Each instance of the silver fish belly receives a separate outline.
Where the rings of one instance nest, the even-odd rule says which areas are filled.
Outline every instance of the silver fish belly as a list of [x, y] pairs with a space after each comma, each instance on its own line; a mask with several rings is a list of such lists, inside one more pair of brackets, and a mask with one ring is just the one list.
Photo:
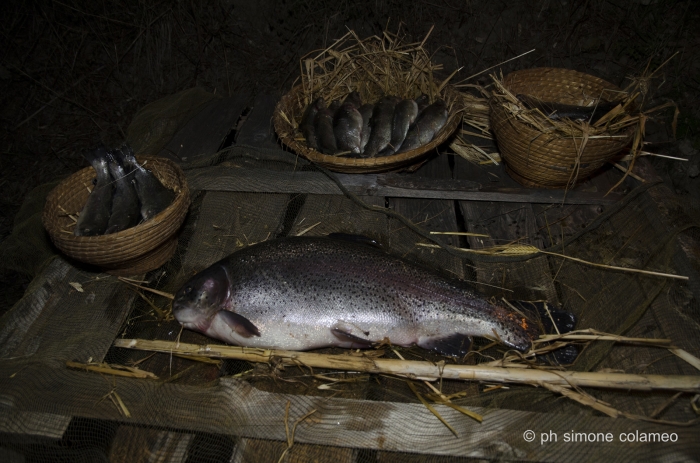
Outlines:
[[371, 133], [371, 127], [370, 123], [374, 107], [374, 104], [365, 104], [358, 108], [363, 120], [361, 135], [361, 152], [364, 153], [366, 147]]
[[406, 99], [401, 101], [396, 105], [395, 110], [392, 128], [392, 134], [390, 143], [386, 150], [386, 155], [389, 155], [399, 151], [408, 131], [410, 125], [414, 123], [418, 114], [418, 106], [415, 101]]
[[243, 249], [216, 263], [193, 277], [177, 292], [173, 305], [174, 317], [185, 327], [226, 342], [243, 346], [301, 350], [333, 346], [352, 348], [367, 347], [387, 339], [395, 345], [406, 346], [416, 345], [448, 355], [461, 356], [469, 351], [472, 336], [487, 337], [524, 352], [531, 346], [528, 321], [473, 291], [466, 282], [451, 279], [365, 244], [346, 240], [311, 237], [295, 237], [268, 241]]
[[375, 104], [371, 118], [371, 126], [370, 135], [364, 153], [364, 157], [376, 157], [379, 153], [388, 146], [391, 140], [392, 126], [395, 106], [400, 100], [394, 96], [385, 96]]
[[337, 147], [340, 151], [349, 151], [353, 154], [361, 154], [361, 136], [363, 121], [361, 114], [353, 104], [345, 101], [335, 113], [333, 121], [333, 126], [334, 134], [336, 139]]

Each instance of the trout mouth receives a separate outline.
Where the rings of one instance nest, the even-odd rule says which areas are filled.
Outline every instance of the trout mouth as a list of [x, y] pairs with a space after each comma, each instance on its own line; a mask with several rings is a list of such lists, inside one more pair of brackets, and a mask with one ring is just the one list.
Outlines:
[[176, 301], [173, 305], [173, 316], [184, 328], [204, 333], [208, 330], [212, 322], [212, 320], [218, 311], [214, 310], [205, 310], [194, 308], [179, 304]]

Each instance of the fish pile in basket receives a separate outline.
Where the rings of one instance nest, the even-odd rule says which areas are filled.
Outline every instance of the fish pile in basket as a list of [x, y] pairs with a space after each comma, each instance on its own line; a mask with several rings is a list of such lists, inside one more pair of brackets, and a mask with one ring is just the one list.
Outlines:
[[430, 104], [428, 95], [424, 94], [415, 99], [405, 99], [392, 95], [383, 96], [374, 104], [370, 103], [362, 104], [359, 92], [353, 91], [347, 95], [342, 104], [336, 99], [328, 107], [322, 96], [316, 99], [306, 107], [299, 127], [309, 147], [325, 154], [364, 158], [387, 156], [412, 150], [429, 143], [446, 123], [448, 118], [447, 105], [441, 98]]
[[428, 37], [419, 42], [406, 42], [404, 35], [385, 32], [381, 35], [360, 39], [352, 30], [328, 48], [311, 52], [300, 61], [301, 69], [299, 82], [280, 98], [273, 114], [273, 124], [281, 142], [295, 152], [322, 167], [343, 173], [370, 173], [417, 169], [443, 143], [452, 135], [462, 120], [462, 114], [472, 101], [449, 83], [454, 74], [438, 79], [434, 72], [442, 70], [442, 65], [431, 62], [430, 54], [422, 47]]
[[74, 236], [92, 236], [116, 233], [135, 226], [152, 218], [167, 208], [174, 200], [176, 193], [163, 185], [152, 172], [137, 162], [132, 149], [127, 143], [120, 148], [109, 150], [101, 144], [83, 154], [93, 167], [96, 173], [95, 184], [79, 216], [73, 232]]

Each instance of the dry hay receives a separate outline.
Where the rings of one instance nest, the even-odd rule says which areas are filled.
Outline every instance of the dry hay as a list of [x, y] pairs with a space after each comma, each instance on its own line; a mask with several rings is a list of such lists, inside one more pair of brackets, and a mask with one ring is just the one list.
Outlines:
[[[436, 80], [435, 72], [442, 70], [442, 65], [433, 63], [424, 46], [431, 32], [420, 42], [405, 43], [405, 35], [384, 31], [382, 35], [360, 39], [354, 31], [350, 31], [328, 48], [307, 54], [300, 60], [301, 76], [292, 90], [282, 98], [275, 111], [274, 121], [277, 132], [284, 143], [298, 153], [331, 169], [347, 172], [373, 172], [391, 170], [420, 162], [435, 148], [452, 134], [461, 121], [463, 114], [478, 113], [483, 121], [487, 105], [485, 99], [459, 92], [448, 83], [457, 71], [441, 81]], [[324, 155], [306, 146], [305, 139], [298, 129], [305, 108], [318, 97], [323, 97], [326, 101], [341, 100], [352, 91], [358, 91], [363, 102], [376, 102], [384, 95], [394, 95], [407, 99], [413, 99], [423, 94], [428, 95], [431, 103], [440, 98], [446, 102], [449, 116], [445, 125], [432, 141], [414, 150], [389, 156], [361, 159]]]
[[[424, 93], [429, 96], [431, 102], [442, 96], [442, 92], [449, 79], [437, 84], [434, 79], [434, 72], [442, 69], [442, 65], [433, 64], [428, 53], [423, 47], [428, 38], [429, 34], [421, 42], [404, 44], [403, 36], [385, 31], [382, 37], [374, 36], [361, 40], [354, 31], [350, 31], [327, 49], [310, 53], [301, 59], [301, 86], [303, 90], [298, 96], [303, 108], [320, 95], [329, 101], [342, 98], [353, 90], [358, 91], [363, 101], [378, 101], [383, 95], [391, 94], [404, 98], [415, 98]], [[450, 112], [454, 107], [455, 101], [446, 101]]]
[[[502, 154], [508, 165], [510, 175], [525, 185], [545, 187], [571, 187], [593, 173], [606, 162], [613, 162], [624, 148], [628, 148], [631, 157], [630, 170], [644, 143], [645, 124], [650, 113], [674, 105], [669, 103], [647, 110], [643, 109], [649, 81], [656, 71], [631, 79], [631, 83], [623, 90], [599, 78], [567, 69], [545, 68], [536, 68], [511, 73], [505, 78], [492, 74], [493, 86], [491, 94], [492, 122], [495, 132], [502, 137]], [[519, 89], [528, 88], [528, 94], [548, 102], [570, 105], [593, 107], [604, 101], [617, 102], [615, 106], [595, 122], [571, 120], [567, 118], [553, 119], [538, 108], [528, 108], [516, 95]]]

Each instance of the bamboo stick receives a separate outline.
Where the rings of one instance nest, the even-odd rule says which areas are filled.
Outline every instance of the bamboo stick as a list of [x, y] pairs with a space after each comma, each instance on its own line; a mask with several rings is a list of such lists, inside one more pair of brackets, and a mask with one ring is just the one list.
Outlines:
[[66, 366], [70, 368], [80, 369], [118, 376], [148, 379], [159, 379], [156, 375], [152, 373], [135, 367], [119, 366], [116, 369], [115, 366], [103, 363], [101, 364], [85, 364], [71, 361], [67, 361]]
[[438, 378], [539, 385], [543, 382], [566, 387], [574, 386], [648, 391], [653, 390], [670, 390], [700, 393], [700, 376], [666, 375], [646, 375], [611, 373], [577, 372], [467, 365], [437, 365], [430, 362], [370, 358], [366, 356], [340, 355], [329, 355], [305, 352], [252, 348], [222, 345], [201, 345], [155, 340], [129, 339], [117, 339], [113, 346], [133, 349], [185, 355], [235, 359], [267, 363], [275, 360], [287, 364], [302, 364], [311, 367], [398, 375], [410, 378]]

